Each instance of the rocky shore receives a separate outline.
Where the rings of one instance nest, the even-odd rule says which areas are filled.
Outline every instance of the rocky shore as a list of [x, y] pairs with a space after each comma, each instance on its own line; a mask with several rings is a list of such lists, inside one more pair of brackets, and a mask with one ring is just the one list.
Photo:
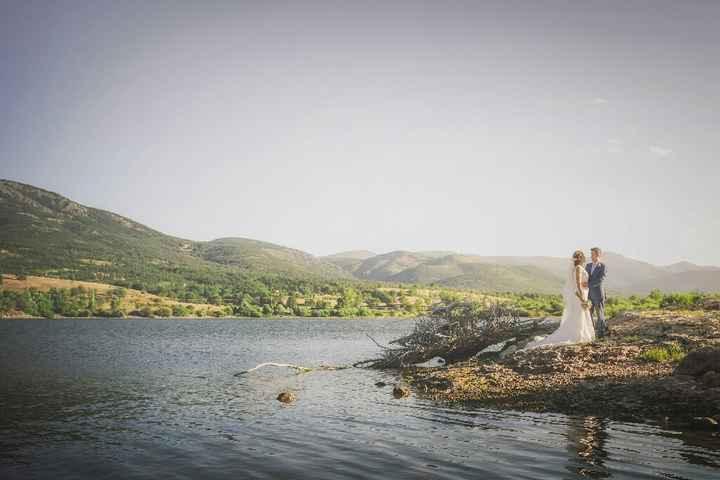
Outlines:
[[588, 344], [539, 348], [525, 352], [514, 350], [521, 346], [510, 343], [500, 352], [475, 356], [470, 360], [454, 364], [447, 368], [406, 370], [405, 380], [412, 385], [417, 394], [442, 401], [516, 410], [594, 415], [626, 420], [657, 419], [678, 422], [693, 422], [712, 429], [717, 428], [720, 421], [720, 311], [670, 311], [665, 310], [637, 313], [624, 313], [609, 320], [611, 336]]

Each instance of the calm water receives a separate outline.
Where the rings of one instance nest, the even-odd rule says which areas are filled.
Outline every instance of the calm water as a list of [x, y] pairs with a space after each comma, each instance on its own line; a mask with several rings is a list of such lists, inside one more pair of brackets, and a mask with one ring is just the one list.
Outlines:
[[[292, 370], [267, 368], [239, 378], [231, 374], [265, 361], [298, 363], [303, 365], [344, 364], [372, 356], [377, 350], [365, 333], [383, 342], [408, 331], [411, 320], [69, 320], [0, 320], [0, 478], [13, 478], [351, 478], [689, 478], [720, 478], [720, 439], [704, 432], [667, 430], [655, 425], [614, 422], [599, 418], [532, 414], [476, 409], [448, 409], [418, 398], [392, 399], [390, 387], [376, 388], [374, 382], [394, 380], [391, 374], [356, 369], [295, 374]], [[288, 388], [298, 393], [297, 404], [286, 406], [274, 400], [279, 392]]]

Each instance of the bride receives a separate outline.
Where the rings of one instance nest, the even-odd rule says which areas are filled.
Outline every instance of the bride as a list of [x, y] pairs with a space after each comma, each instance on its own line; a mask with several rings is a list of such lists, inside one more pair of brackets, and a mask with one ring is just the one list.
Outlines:
[[573, 264], [568, 273], [563, 291], [564, 309], [560, 325], [552, 334], [539, 340], [528, 343], [524, 350], [550, 345], [581, 343], [595, 340], [595, 332], [588, 304], [588, 290], [587, 286], [588, 274], [584, 267], [586, 258], [582, 251], [578, 250], [572, 256]]

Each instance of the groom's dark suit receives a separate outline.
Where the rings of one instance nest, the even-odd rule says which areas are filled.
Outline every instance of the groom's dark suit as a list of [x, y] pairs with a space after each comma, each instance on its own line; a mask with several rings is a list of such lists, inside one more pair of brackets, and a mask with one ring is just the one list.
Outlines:
[[605, 334], [607, 328], [605, 319], [604, 310], [606, 296], [602, 281], [606, 278], [606, 268], [605, 264], [598, 262], [594, 269], [592, 263], [586, 264], [586, 269], [588, 276], [589, 298], [592, 304], [591, 315], [596, 318], [595, 323], [596, 336], [601, 339]]

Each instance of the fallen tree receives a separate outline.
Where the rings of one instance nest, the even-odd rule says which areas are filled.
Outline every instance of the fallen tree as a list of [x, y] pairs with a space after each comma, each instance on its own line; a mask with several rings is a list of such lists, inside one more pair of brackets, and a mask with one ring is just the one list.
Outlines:
[[515, 336], [516, 344], [520, 344], [538, 335], [548, 333], [556, 326], [546, 322], [542, 319], [530, 319], [520, 317], [514, 308], [498, 303], [487, 305], [477, 303], [457, 302], [437, 307], [428, 315], [417, 320], [412, 332], [405, 336], [391, 341], [386, 347], [373, 340], [382, 350], [381, 357], [358, 362], [354, 366], [382, 369], [401, 368], [426, 361], [435, 357], [442, 357], [448, 364], [468, 359], [490, 346]]

